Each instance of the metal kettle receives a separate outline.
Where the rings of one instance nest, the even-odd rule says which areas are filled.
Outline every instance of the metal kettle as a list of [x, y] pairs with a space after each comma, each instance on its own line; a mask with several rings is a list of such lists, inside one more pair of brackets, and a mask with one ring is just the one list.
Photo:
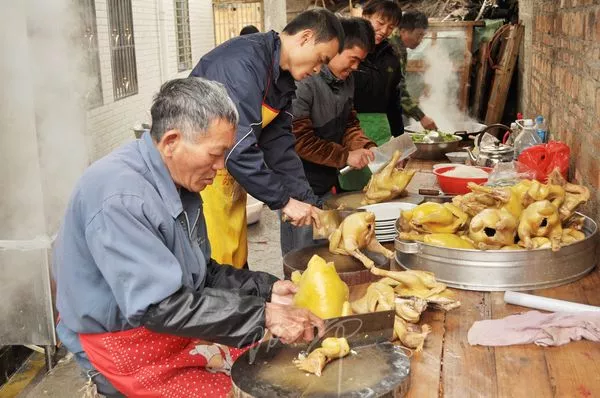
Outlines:
[[[468, 154], [471, 161], [475, 165], [485, 167], [493, 167], [499, 163], [512, 161], [514, 157], [514, 148], [510, 145], [504, 144], [497, 142], [493, 145], [479, 146], [477, 156], [471, 150], [467, 149]], [[501, 124], [494, 124], [487, 127], [482, 131], [479, 134], [474, 140], [477, 147], [484, 133], [494, 128], [500, 128], [504, 131], [509, 130], [509, 127]]]

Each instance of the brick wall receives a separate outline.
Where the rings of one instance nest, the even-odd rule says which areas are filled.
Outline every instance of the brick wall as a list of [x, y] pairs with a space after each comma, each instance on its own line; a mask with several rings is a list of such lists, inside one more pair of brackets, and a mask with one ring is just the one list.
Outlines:
[[552, 139], [558, 139], [568, 144], [572, 150], [570, 176], [592, 190], [592, 199], [584, 210], [596, 220], [600, 220], [600, 0], [520, 0], [520, 8], [522, 19], [526, 29], [525, 56], [520, 68], [524, 82], [521, 92], [523, 95], [522, 104], [526, 117], [534, 117], [540, 114], [548, 119]]
[[[150, 122], [150, 117], [148, 112], [153, 95], [164, 81], [177, 77], [186, 76], [190, 71], [178, 72], [176, 55], [174, 2], [170, 0], [132, 0], [132, 6], [138, 80], [138, 94], [116, 101], [113, 96], [111, 62], [109, 44], [108, 17], [106, 0], [96, 0], [97, 27], [103, 95], [103, 105], [87, 112], [87, 129], [90, 145], [90, 158], [94, 160], [106, 154], [124, 142], [133, 139], [133, 133], [131, 129], [136, 122]], [[200, 57], [214, 46], [214, 35], [212, 17], [212, 0], [189, 0], [190, 23], [193, 66]]]

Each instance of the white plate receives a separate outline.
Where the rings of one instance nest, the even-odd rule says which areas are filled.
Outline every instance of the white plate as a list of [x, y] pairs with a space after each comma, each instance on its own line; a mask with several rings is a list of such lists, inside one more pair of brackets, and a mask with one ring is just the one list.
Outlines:
[[379, 238], [378, 236], [377, 241], [380, 243], [393, 242], [395, 237], [393, 236], [392, 236], [388, 238]]
[[415, 204], [403, 202], [384, 202], [386, 203], [381, 203], [364, 206], [360, 207], [360, 209], [364, 209], [371, 212], [375, 214], [376, 220], [376, 224], [379, 224], [378, 221], [385, 222], [394, 222], [400, 215], [400, 210], [409, 210], [414, 208], [417, 206]]
[[390, 237], [394, 238], [397, 234], [394, 232], [395, 233], [387, 234], [376, 234], [376, 238], [378, 239], [383, 238], [390, 238]]
[[381, 226], [381, 227], [376, 225], [375, 230], [376, 232], [389, 231], [393, 231], [395, 230], [395, 226], [394, 225], [386, 226]]

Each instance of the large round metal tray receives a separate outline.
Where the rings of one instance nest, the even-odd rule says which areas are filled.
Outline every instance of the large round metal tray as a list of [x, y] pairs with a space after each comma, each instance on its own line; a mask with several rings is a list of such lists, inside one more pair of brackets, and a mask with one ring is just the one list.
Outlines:
[[[433, 272], [437, 280], [455, 288], [480, 291], [529, 290], [553, 287], [569, 283], [581, 278], [591, 271], [597, 263], [596, 251], [598, 243], [598, 226], [592, 219], [586, 216], [584, 226], [585, 239], [562, 248], [556, 252], [546, 249], [525, 250], [517, 251], [456, 249], [440, 247], [418, 242], [405, 241], [395, 238], [395, 254], [398, 264], [405, 269], [413, 269]], [[399, 226], [397, 221], [396, 226], [398, 232]]]
[[[365, 205], [361, 203], [364, 198], [364, 193], [360, 191], [358, 192], [348, 192], [332, 196], [324, 202], [324, 209], [338, 209], [341, 205], [342, 209], [353, 210]], [[423, 202], [424, 198], [422, 195], [415, 194], [404, 191], [400, 196], [388, 202], [404, 202], [408, 203], [419, 204]]]
[[[323, 258], [325, 261], [334, 263], [338, 274], [343, 281], [349, 286], [372, 282], [382, 278], [373, 274], [357, 259], [351, 256], [341, 255], [331, 253], [328, 248], [328, 244], [318, 244], [291, 251], [283, 257], [283, 269], [285, 278], [290, 279], [293, 271], [299, 271], [304, 272], [310, 259], [316, 254]], [[381, 254], [367, 251], [362, 252], [372, 260], [378, 268], [390, 270], [390, 260]]]

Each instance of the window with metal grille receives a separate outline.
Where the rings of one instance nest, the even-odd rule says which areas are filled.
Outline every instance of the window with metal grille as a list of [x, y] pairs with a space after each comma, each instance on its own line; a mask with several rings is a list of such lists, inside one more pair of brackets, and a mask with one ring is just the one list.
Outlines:
[[174, 0], [175, 10], [177, 44], [178, 62], [178, 71], [184, 71], [192, 68], [192, 57], [191, 42], [188, 0]]
[[113, 88], [114, 99], [118, 100], [138, 93], [138, 87], [136, 62], [131, 0], [108, 0], [107, 4], [109, 21], [110, 45], [112, 66]]
[[103, 105], [99, 53], [98, 48], [97, 29], [95, 5], [95, 0], [79, 0], [79, 13], [81, 24], [81, 41], [83, 49], [84, 60], [86, 69], [90, 78], [85, 96], [88, 108], [91, 109]]
[[213, 0], [214, 30], [215, 28], [215, 44], [218, 45], [230, 39], [239, 35], [240, 31], [244, 26], [253, 25], [257, 27], [259, 31], [263, 31], [263, 1], [250, 0], [248, 1]]

